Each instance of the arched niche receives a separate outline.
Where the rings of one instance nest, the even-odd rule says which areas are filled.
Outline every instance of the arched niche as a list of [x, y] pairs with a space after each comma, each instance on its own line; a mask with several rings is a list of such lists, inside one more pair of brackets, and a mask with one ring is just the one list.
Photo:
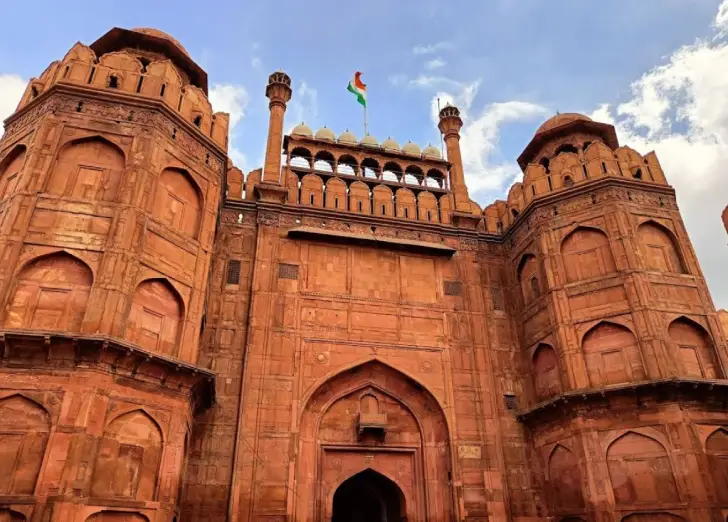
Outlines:
[[525, 254], [518, 263], [517, 275], [522, 294], [524, 299], [524, 303], [528, 304], [539, 297], [542, 293], [537, 260], [533, 254]]
[[370, 191], [368, 186], [364, 183], [360, 181], [354, 181], [349, 187], [349, 211], [367, 214], [371, 214]]
[[561, 252], [565, 268], [567, 281], [573, 282], [602, 276], [616, 272], [616, 266], [607, 235], [600, 230], [588, 227], [578, 227], [566, 236], [561, 245]]
[[4, 199], [14, 193], [19, 181], [20, 173], [26, 157], [26, 149], [24, 145], [19, 145], [12, 150], [4, 159], [0, 164], [0, 200]]
[[326, 184], [325, 199], [325, 207], [332, 209], [347, 210], [347, 188], [345, 182], [338, 178], [329, 178]]
[[647, 503], [675, 502], [679, 500], [675, 479], [667, 452], [661, 443], [651, 437], [635, 432], [628, 432], [612, 442], [607, 451], [607, 461], [616, 505], [629, 505]]
[[300, 196], [300, 204], [317, 207], [323, 207], [323, 182], [321, 178], [314, 174], [307, 174], [301, 179]]
[[125, 155], [119, 147], [102, 137], [91, 137], [71, 142], [62, 148], [51, 173], [47, 188], [47, 192], [54, 195], [71, 197], [79, 199], [97, 201], [113, 201], [117, 198], [125, 165]]
[[537, 399], [543, 400], [558, 394], [562, 392], [559, 371], [559, 363], [558, 356], [555, 351], [550, 345], [541, 343], [534, 352], [532, 359], [534, 385]]
[[671, 232], [663, 226], [653, 221], [647, 221], [639, 226], [637, 230], [637, 239], [642, 251], [644, 267], [649, 270], [653, 270], [670, 273], [688, 273], [680, 255], [676, 240]]
[[51, 427], [51, 418], [47, 411], [36, 403], [21, 395], [14, 395], [0, 400], [0, 471], [0, 495], [33, 495], [44, 457]]
[[686, 522], [684, 518], [674, 514], [666, 512], [651, 512], [649, 513], [641, 513], [631, 514], [622, 518], [622, 522]]
[[175, 355], [181, 331], [183, 318], [183, 303], [181, 297], [168, 281], [161, 279], [149, 279], [139, 284], [134, 293], [125, 335], [126, 339], [148, 350], [169, 355]]
[[93, 281], [93, 275], [90, 268], [82, 261], [64, 252], [43, 256], [30, 262], [16, 275], [10, 294], [3, 324], [5, 328], [23, 328], [56, 331], [80, 332]]
[[159, 177], [154, 203], [151, 209], [152, 216], [171, 228], [193, 238], [198, 237], [203, 205], [201, 195], [197, 186], [187, 171], [175, 168], [165, 168]]
[[0, 522], [26, 522], [26, 517], [21, 513], [12, 510], [7, 508], [0, 508]]
[[399, 188], [395, 194], [395, 202], [396, 216], [401, 218], [410, 219], [417, 219], [416, 210], [416, 202], [414, 194], [411, 190], [404, 188]]
[[638, 343], [633, 333], [623, 326], [614, 323], [600, 322], [587, 332], [582, 341], [582, 346], [591, 387], [598, 387], [629, 382], [641, 381], [645, 379], [645, 373]]
[[385, 185], [377, 185], [372, 190], [372, 194], [373, 214], [383, 216], [394, 216], [394, 203], [393, 194], [390, 188]]
[[684, 376], [714, 379], [721, 377], [713, 343], [709, 335], [702, 326], [684, 317], [673, 320], [668, 329], [668, 334], [675, 347], [677, 356]]
[[430, 192], [423, 191], [418, 194], [417, 198], [418, 214], [419, 220], [429, 222], [438, 223], [439, 221], [438, 202], [436, 197]]
[[705, 449], [709, 464], [711, 474], [716, 495], [721, 503], [728, 503], [728, 427], [721, 427], [712, 433], [707, 439], [705, 445]]
[[[338, 488], [350, 477], [368, 469], [389, 477], [392, 470], [399, 470], [395, 476], [404, 477], [403, 483], [397, 482], [405, 498], [408, 520], [451, 520], [454, 515], [451, 486], [447, 472], [452, 467], [448, 423], [440, 404], [427, 388], [403, 373], [377, 360], [371, 360], [343, 370], [319, 382], [304, 396], [300, 420], [298, 456], [296, 460], [296, 499], [295, 520], [328, 520], [332, 514], [334, 498]], [[386, 435], [379, 439], [360, 438], [359, 421], [363, 398], [366, 409], [376, 404], [378, 414], [386, 417]], [[367, 454], [352, 448], [368, 446], [376, 441], [377, 451], [372, 459], [365, 458]], [[308, 463], [315, 461], [322, 463], [313, 474]], [[400, 453], [398, 448], [407, 447], [411, 453]], [[376, 400], [368, 399], [367, 395], [373, 396]]]
[[155, 499], [158, 474], [162, 450], [162, 433], [156, 422], [143, 410], [135, 410], [121, 415], [115, 419], [107, 426], [99, 443], [94, 466], [91, 484], [91, 495], [95, 497], [108, 498], [122, 498], [140, 501], [150, 501]]
[[145, 515], [138, 513], [123, 511], [117, 511], [109, 510], [93, 514], [86, 519], [86, 522], [149, 522], [149, 519]]
[[584, 501], [582, 489], [581, 476], [577, 460], [571, 451], [561, 444], [557, 444], [550, 454], [548, 464], [548, 472], [550, 491], [552, 502], [557, 511], [579, 510], [584, 508]]

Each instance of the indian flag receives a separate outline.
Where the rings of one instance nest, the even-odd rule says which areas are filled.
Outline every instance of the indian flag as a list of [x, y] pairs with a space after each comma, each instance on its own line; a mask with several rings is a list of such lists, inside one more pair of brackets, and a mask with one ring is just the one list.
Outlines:
[[356, 72], [353, 79], [348, 84], [347, 90], [352, 93], [356, 96], [359, 103], [366, 108], [367, 102], [366, 85], [361, 81], [360, 77], [362, 73], [360, 72]]

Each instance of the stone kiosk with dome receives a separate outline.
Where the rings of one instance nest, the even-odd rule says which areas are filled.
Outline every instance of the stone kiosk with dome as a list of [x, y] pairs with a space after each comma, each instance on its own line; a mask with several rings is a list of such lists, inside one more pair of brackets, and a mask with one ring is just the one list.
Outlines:
[[667, 179], [654, 153], [642, 154], [619, 144], [613, 127], [577, 114], [560, 114], [543, 123], [518, 159], [524, 178], [510, 188], [506, 199], [481, 208], [469, 198], [459, 143], [462, 121], [457, 107], [443, 107], [439, 120], [445, 150], [321, 128], [315, 132], [303, 123], [284, 135], [286, 105], [295, 94], [285, 72], [273, 72], [265, 89], [271, 107], [264, 166], [244, 175], [228, 158], [228, 114], [213, 112], [207, 97], [207, 76], [177, 40], [156, 29], [114, 29], [89, 46], [79, 43], [30, 83], [0, 142], [0, 471], [0, 522], [319, 522], [360, 520], [426, 522], [640, 522], [725, 521], [728, 516], [728, 427], [725, 337]]

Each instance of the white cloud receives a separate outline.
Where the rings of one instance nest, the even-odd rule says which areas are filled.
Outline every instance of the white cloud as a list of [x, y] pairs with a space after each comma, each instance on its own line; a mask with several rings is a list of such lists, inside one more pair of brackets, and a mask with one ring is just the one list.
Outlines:
[[437, 76], [421, 75], [408, 81], [408, 85], [412, 87], [432, 88], [434, 87], [447, 88], [454, 91], [459, 91], [466, 87], [467, 84], [444, 76]]
[[397, 74], [389, 76], [388, 80], [393, 86], [397, 87], [402, 85], [407, 82], [407, 78], [406, 75], [400, 74]]
[[234, 164], [245, 173], [248, 166], [246, 158], [243, 154], [235, 145], [236, 131], [236, 127], [240, 121], [244, 118], [247, 107], [250, 101], [249, 95], [246, 89], [240, 85], [226, 84], [218, 84], [212, 86], [209, 92], [209, 99], [213, 108], [217, 112], [227, 112], [230, 116], [229, 134], [230, 133], [228, 153]]
[[632, 98], [614, 108], [603, 104], [591, 115], [597, 120], [615, 123], [621, 143], [628, 145], [643, 153], [655, 149], [669, 183], [675, 188], [682, 216], [717, 306], [728, 307], [728, 280], [723, 272], [728, 254], [726, 233], [719, 217], [728, 200], [728, 177], [725, 173], [725, 166], [728, 159], [728, 101], [725, 95], [728, 90], [728, 40], [728, 0], [724, 0], [720, 7], [714, 24], [719, 34], [712, 40], [705, 39], [679, 49], [670, 56], [665, 63], [649, 71], [632, 84]]
[[425, 63], [425, 69], [431, 70], [434, 69], [440, 68], [446, 65], [446, 62], [440, 58], [437, 58], [430, 60]]
[[260, 67], [261, 63], [261, 61], [259, 57], [253, 57], [251, 60], [251, 66], [256, 69]]
[[286, 118], [289, 123], [289, 127], [285, 133], [290, 133], [295, 126], [304, 121], [313, 128], [317, 122], [318, 113], [317, 92], [315, 88], [309, 86], [306, 81], [302, 81], [297, 89], [294, 90], [294, 94], [288, 105], [288, 113], [290, 117]]
[[442, 41], [434, 44], [424, 45], [418, 45], [414, 47], [412, 51], [414, 55], [419, 55], [432, 54], [442, 50], [448, 50], [454, 47], [452, 43], [447, 41]]
[[[10, 116], [15, 110], [25, 90], [27, 82], [19, 76], [14, 74], [0, 74], [0, 122]], [[0, 136], [5, 130], [0, 128]]]

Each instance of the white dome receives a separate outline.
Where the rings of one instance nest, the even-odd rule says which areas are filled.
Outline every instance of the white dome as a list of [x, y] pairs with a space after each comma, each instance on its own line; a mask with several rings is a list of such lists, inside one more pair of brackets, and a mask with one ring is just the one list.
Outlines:
[[309, 137], [313, 137], [313, 131], [306, 124], [302, 122], [293, 129], [291, 133], [293, 135], [304, 136]]
[[402, 152], [413, 155], [417, 155], [417, 156], [421, 155], [421, 151], [418, 145], [410, 141], [407, 142], [402, 148]]
[[357, 144], [358, 140], [357, 140], [356, 136], [347, 129], [347, 130], [340, 135], [338, 139], [340, 143], [352, 144], [353, 145]]
[[382, 147], [386, 150], [393, 151], [397, 151], [401, 150], [397, 142], [390, 137], [388, 138], [381, 143]]
[[423, 150], [423, 152], [424, 156], [430, 158], [441, 159], [442, 158], [441, 153], [439, 149], [430, 144]]
[[376, 138], [369, 134], [366, 134], [360, 143], [361, 145], [372, 146], [378, 146], [378, 142], [377, 142]]
[[332, 130], [326, 127], [323, 127], [316, 132], [315, 137], [317, 139], [335, 141], [336, 137]]

